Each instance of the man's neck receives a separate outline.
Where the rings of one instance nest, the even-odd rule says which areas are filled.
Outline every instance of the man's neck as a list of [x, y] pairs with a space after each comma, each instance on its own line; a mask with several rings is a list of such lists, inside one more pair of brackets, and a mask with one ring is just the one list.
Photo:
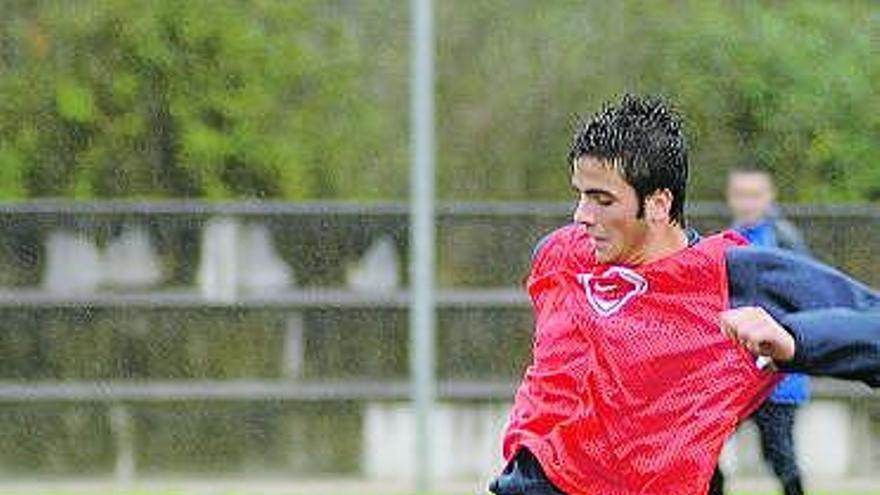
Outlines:
[[686, 231], [681, 227], [677, 225], [668, 225], [670, 226], [652, 230], [648, 234], [648, 238], [646, 244], [647, 248], [643, 255], [641, 264], [650, 263], [662, 259], [674, 254], [688, 246], [688, 241]]

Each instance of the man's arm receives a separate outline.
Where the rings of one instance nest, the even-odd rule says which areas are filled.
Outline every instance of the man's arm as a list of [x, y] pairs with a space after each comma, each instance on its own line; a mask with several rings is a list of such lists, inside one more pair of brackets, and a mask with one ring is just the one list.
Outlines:
[[770, 356], [785, 370], [860, 380], [875, 386], [879, 385], [880, 355], [880, 294], [869, 287], [828, 266], [802, 256], [778, 250], [749, 247], [731, 249], [727, 256], [731, 308], [741, 308], [722, 315], [722, 326], [756, 354]]
[[880, 387], [880, 308], [864, 310], [837, 308], [792, 313], [780, 321], [776, 320], [760, 307], [745, 307], [727, 311], [721, 314], [722, 330], [757, 355], [770, 357], [782, 371], [793, 371], [862, 381], [873, 387]]
[[730, 306], [734, 308], [746, 306], [759, 306], [765, 308], [777, 321], [789, 313], [818, 309], [839, 307], [856, 309], [880, 306], [880, 294], [875, 290], [832, 267], [805, 256], [778, 249], [747, 246], [729, 249], [726, 254]]
[[791, 361], [779, 363], [780, 369], [787, 371], [798, 371], [846, 379], [863, 381], [873, 387], [880, 387], [880, 308], [862, 311], [845, 308], [824, 309], [790, 314], [780, 322], [791, 333], [795, 341], [795, 353]]

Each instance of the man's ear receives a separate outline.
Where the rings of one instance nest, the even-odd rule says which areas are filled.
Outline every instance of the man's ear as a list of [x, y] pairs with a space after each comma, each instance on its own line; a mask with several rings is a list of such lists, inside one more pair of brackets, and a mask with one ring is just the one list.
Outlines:
[[670, 223], [671, 219], [671, 211], [673, 199], [673, 195], [669, 189], [660, 189], [648, 196], [645, 200], [645, 218], [649, 223], [654, 224]]

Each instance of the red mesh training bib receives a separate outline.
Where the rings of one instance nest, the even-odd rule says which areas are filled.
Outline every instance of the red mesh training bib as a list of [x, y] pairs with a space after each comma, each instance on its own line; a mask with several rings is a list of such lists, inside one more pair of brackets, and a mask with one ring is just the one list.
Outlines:
[[504, 441], [504, 455], [508, 460], [523, 446], [536, 455], [551, 481], [570, 495], [704, 495], [724, 441], [740, 422], [768, 395], [779, 376], [758, 369], [753, 356], [720, 333], [718, 314], [728, 308], [725, 249], [745, 242], [733, 232], [714, 236], [659, 261], [634, 267], [595, 264], [592, 240], [582, 226], [573, 225], [554, 232], [536, 255], [528, 282], [536, 319], [533, 359], [518, 390]]

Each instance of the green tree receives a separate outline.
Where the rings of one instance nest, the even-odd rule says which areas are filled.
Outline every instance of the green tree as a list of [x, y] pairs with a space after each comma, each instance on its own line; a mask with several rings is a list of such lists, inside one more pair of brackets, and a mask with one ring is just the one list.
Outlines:
[[339, 2], [257, 0], [246, 2], [96, 0], [71, 2], [44, 2], [19, 10], [5, 23], [17, 56], [5, 59], [0, 85], [3, 96], [0, 161], [7, 182], [5, 196], [130, 197], [261, 197], [308, 198], [354, 194], [362, 197], [398, 195], [406, 178], [390, 169], [381, 178], [361, 172], [380, 165], [381, 154], [364, 152], [396, 146], [383, 121], [389, 115], [375, 104], [361, 76], [368, 66], [351, 31], [339, 19], [344, 15]]
[[[237, 197], [400, 199], [407, 197], [409, 22], [406, 3], [394, 0], [258, 0], [242, 1], [123, 0], [59, 2], [10, 1], [0, 28], [0, 194], [4, 197]], [[718, 199], [728, 167], [746, 162], [762, 164], [777, 173], [785, 201], [859, 201], [880, 199], [880, 58], [875, 56], [880, 4], [869, 0], [838, 3], [797, 0], [783, 3], [677, 0], [608, 2], [604, 1], [446, 0], [436, 2], [437, 29], [438, 187], [444, 199], [564, 199], [567, 145], [576, 118], [626, 91], [666, 94], [686, 116], [692, 151], [692, 198]]]
[[665, 94], [685, 114], [692, 147], [692, 198], [719, 199], [728, 167], [749, 162], [763, 165], [777, 172], [786, 200], [815, 201], [880, 200], [880, 98], [877, 94], [879, 62], [871, 41], [877, 37], [880, 6], [870, 1], [837, 3], [803, 0], [783, 3], [757, 2], [627, 0], [623, 2], [470, 2], [462, 1], [440, 2], [439, 80], [441, 187], [446, 197], [564, 198], [565, 153], [576, 115], [595, 111], [603, 102], [627, 91]]

